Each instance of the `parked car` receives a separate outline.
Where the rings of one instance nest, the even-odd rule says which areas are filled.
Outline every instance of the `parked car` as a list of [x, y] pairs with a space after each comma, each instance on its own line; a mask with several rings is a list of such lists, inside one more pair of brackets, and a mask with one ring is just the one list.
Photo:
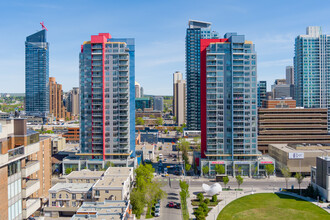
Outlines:
[[161, 210], [160, 209], [160, 204], [158, 202], [155, 206], [155, 212], [159, 211], [158, 212]]
[[172, 161], [176, 161], [178, 160], [174, 158]]
[[168, 161], [167, 160], [167, 158], [164, 158], [164, 162]]
[[174, 202], [169, 202], [167, 206], [170, 208], [173, 208], [174, 206]]
[[155, 217], [159, 217], [160, 216], [160, 212], [159, 211], [155, 211]]
[[174, 206], [174, 208], [179, 209], [181, 209], [181, 204], [179, 203], [175, 203]]

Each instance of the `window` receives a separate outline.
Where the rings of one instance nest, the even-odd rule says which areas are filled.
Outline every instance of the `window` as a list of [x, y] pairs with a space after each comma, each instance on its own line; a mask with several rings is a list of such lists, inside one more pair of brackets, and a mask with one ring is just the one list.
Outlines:
[[72, 194], [72, 199], [76, 199], [76, 194]]
[[72, 207], [76, 207], [76, 202], [72, 202]]
[[105, 193], [109, 193], [109, 190], [105, 190]]
[[56, 206], [56, 201], [53, 201], [52, 204], [52, 206]]
[[59, 194], [59, 198], [62, 198], [62, 196], [63, 195]]
[[54, 193], [52, 193], [52, 198], [56, 198], [56, 194]]
[[99, 196], [100, 195], [100, 191], [98, 190], [96, 190], [95, 193], [96, 196]]

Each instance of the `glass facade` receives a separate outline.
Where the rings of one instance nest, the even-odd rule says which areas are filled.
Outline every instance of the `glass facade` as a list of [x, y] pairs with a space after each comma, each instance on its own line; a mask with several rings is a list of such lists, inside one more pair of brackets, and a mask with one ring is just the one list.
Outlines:
[[[132, 109], [130, 103], [132, 90], [135, 93], [134, 83], [135, 81], [131, 74], [130, 50], [128, 44], [120, 41], [114, 42], [110, 39], [109, 35], [99, 34], [99, 36], [92, 36], [92, 41], [84, 43], [80, 56], [80, 84], [81, 110], [80, 131], [81, 153], [88, 153], [99, 159], [122, 159], [127, 158], [127, 155], [135, 149], [135, 143], [131, 146], [131, 113]], [[97, 39], [103, 39], [102, 43]], [[98, 40], [93, 41], [93, 37]], [[133, 141], [135, 136], [133, 133]]]
[[258, 98], [258, 106], [259, 108], [262, 107], [262, 102], [265, 100], [267, 100], [267, 81], [259, 81], [257, 86], [258, 90], [257, 92]]
[[186, 32], [186, 80], [187, 96], [186, 100], [187, 104], [187, 117], [187, 130], [201, 130], [200, 121], [201, 120], [200, 111], [201, 106], [200, 99], [200, 39], [214, 39], [218, 38], [218, 33], [211, 30], [211, 23], [206, 22], [194, 21], [189, 21], [188, 28]]
[[[299, 35], [295, 40], [294, 74], [295, 94], [295, 98], [297, 102], [297, 106], [308, 108], [326, 108], [330, 110], [330, 64], [329, 66], [330, 60], [330, 35], [323, 35], [320, 27], [312, 26], [307, 28], [306, 35]], [[330, 123], [328, 122], [328, 128]]]
[[25, 47], [25, 110], [27, 114], [37, 115], [41, 116], [45, 116], [49, 111], [49, 44], [46, 39], [46, 30], [43, 30], [31, 35], [26, 38]]
[[249, 41], [245, 41], [244, 35], [238, 35], [235, 33], [230, 33], [225, 35], [226, 42], [213, 42], [207, 47], [206, 56], [206, 111], [207, 119], [206, 132], [207, 136], [206, 143], [206, 147], [208, 159], [215, 160], [237, 160], [252, 159], [253, 155], [257, 154], [257, 85], [256, 54], [253, 43]]

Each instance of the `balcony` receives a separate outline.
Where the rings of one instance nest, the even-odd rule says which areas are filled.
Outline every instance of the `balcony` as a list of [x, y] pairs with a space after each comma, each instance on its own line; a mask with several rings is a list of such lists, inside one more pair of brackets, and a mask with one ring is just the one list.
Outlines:
[[40, 162], [38, 161], [31, 161], [27, 162], [25, 167], [22, 168], [22, 177], [25, 178], [36, 172], [40, 170]]
[[0, 166], [7, 163], [8, 161], [8, 153], [6, 154], [0, 154]]
[[22, 214], [23, 219], [27, 219], [29, 217], [40, 208], [41, 205], [40, 200], [41, 199], [28, 199], [26, 202], [26, 207], [27, 208], [23, 209], [23, 216]]
[[37, 143], [31, 144], [26, 146], [25, 149], [25, 154], [26, 156], [30, 155], [34, 153], [37, 153], [39, 151], [40, 147], [40, 145], [38, 141]]
[[27, 198], [28, 197], [32, 194], [40, 189], [40, 181], [38, 180], [29, 180], [26, 184], [26, 188], [22, 190], [22, 194], [23, 198]]

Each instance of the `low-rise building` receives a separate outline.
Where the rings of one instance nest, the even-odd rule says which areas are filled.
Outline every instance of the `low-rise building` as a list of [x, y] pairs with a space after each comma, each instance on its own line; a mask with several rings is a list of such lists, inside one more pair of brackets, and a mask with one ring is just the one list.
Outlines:
[[127, 177], [121, 176], [104, 176], [96, 182], [93, 186], [93, 197], [94, 201], [98, 201], [102, 202], [106, 200], [125, 200], [129, 199], [130, 183], [130, 178], [126, 176]]
[[136, 145], [136, 153], [137, 155], [141, 155], [142, 157], [143, 162], [145, 160], [153, 160], [155, 158], [154, 155], [155, 148], [154, 145], [150, 144], [146, 144], [148, 145]]
[[52, 155], [53, 155], [59, 152], [64, 150], [66, 146], [66, 138], [58, 136], [58, 137], [53, 138], [52, 141]]
[[313, 187], [318, 189], [319, 193], [320, 193], [321, 197], [320, 199], [325, 200], [329, 202], [330, 200], [330, 157], [328, 156], [322, 156], [316, 158], [316, 166], [311, 167], [311, 182]]
[[92, 201], [92, 189], [93, 183], [78, 183], [80, 184], [72, 183], [56, 183], [49, 191], [49, 206], [44, 208], [45, 215], [48, 217], [53, 217], [57, 218], [63, 215], [73, 215], [78, 209], [84, 201]]
[[72, 220], [90, 219], [109, 220], [135, 220], [135, 218], [130, 207], [130, 200], [114, 201], [105, 200], [104, 202], [84, 202], [82, 206], [78, 209], [76, 213], [71, 219]]
[[69, 183], [96, 183], [97, 181], [97, 180], [101, 179], [101, 178], [104, 173], [104, 171], [93, 171], [86, 169], [79, 171], [73, 171], [68, 175], [66, 177], [66, 182]]
[[270, 144], [268, 148], [269, 155], [276, 160], [276, 166], [278, 170], [284, 167], [288, 167], [292, 173], [300, 172], [306, 175], [310, 175], [311, 167], [316, 165], [316, 158], [323, 155], [330, 153], [330, 146], [323, 145], [293, 144], [287, 145], [289, 144]]
[[67, 138], [66, 139], [66, 142], [69, 143], [79, 143], [80, 137], [79, 138], [80, 134], [80, 128], [78, 127], [68, 127], [68, 131], [64, 134], [63, 133], [63, 137]]

